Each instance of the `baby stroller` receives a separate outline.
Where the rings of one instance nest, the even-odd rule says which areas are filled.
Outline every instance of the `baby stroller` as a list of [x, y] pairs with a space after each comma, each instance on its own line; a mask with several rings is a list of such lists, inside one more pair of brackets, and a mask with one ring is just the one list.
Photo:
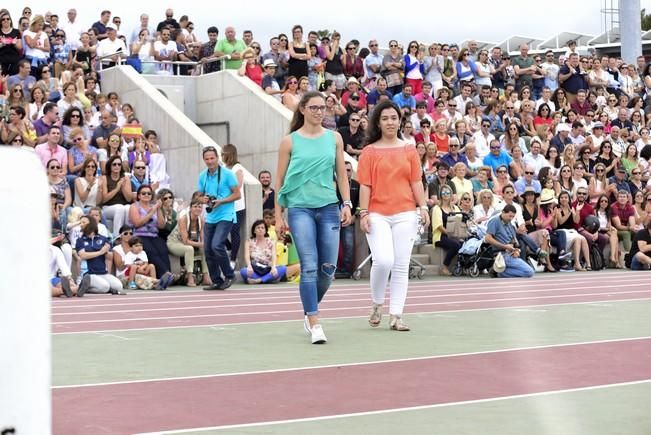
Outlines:
[[[418, 261], [412, 258], [410, 258], [408, 275], [410, 279], [416, 278], [423, 279], [426, 270], [424, 265]], [[418, 228], [418, 232], [413, 246], [421, 246], [427, 244], [428, 240], [427, 241], [428, 235], [426, 230], [422, 225], [419, 217]], [[353, 280], [359, 280], [361, 277], [362, 269], [371, 261], [372, 257], [370, 253], [358, 266], [352, 274], [351, 276]]]
[[494, 260], [494, 254], [490, 245], [484, 242], [484, 238], [486, 233], [486, 227], [483, 225], [478, 225], [470, 232], [470, 236], [466, 239], [459, 251], [457, 258], [457, 262], [453, 271], [454, 276], [468, 275], [474, 278], [478, 277], [482, 270], [486, 270], [491, 268]]

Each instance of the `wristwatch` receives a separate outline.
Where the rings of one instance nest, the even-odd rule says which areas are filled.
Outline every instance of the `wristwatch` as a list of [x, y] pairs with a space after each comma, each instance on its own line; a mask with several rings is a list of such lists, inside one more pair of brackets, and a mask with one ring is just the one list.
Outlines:
[[353, 208], [353, 206], [352, 201], [348, 200], [344, 200], [343, 202], [343, 206], [348, 206], [351, 211]]

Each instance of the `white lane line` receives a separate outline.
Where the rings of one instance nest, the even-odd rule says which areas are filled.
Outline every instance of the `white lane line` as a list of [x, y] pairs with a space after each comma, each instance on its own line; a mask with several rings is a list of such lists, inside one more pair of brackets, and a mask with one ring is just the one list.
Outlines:
[[[273, 287], [278, 290], [268, 291], [269, 287], [252, 289], [245, 287], [222, 293], [187, 291], [183, 290], [147, 293], [138, 291], [130, 293], [127, 298], [118, 298], [122, 300], [167, 300], [176, 298], [193, 297], [218, 298], [222, 300], [250, 295], [254, 297], [267, 296], [279, 296], [283, 294], [294, 297], [298, 291], [298, 285], [291, 287]], [[493, 285], [487, 287], [522, 287], [524, 283], [529, 286], [547, 285], [556, 279], [510, 279], [506, 282], [494, 279], [465, 279], [454, 282], [446, 280], [414, 281], [409, 282], [410, 288], [433, 286], [435, 291], [445, 291], [468, 288], [472, 289], [486, 287], [483, 283], [492, 283]], [[608, 284], [611, 277], [614, 283], [625, 282], [634, 283], [632, 282], [646, 283], [648, 277], [644, 277], [631, 271], [621, 277], [611, 274], [594, 276], [588, 279], [584, 278], [568, 278], [563, 280], [564, 284], [577, 282], [582, 283], [600, 285]], [[91, 295], [87, 298], [70, 300], [52, 300], [53, 306], [80, 306], [109, 300], [102, 295]], [[368, 282], [358, 284], [334, 285], [330, 288], [329, 293], [348, 293], [359, 288], [369, 289]]]
[[140, 340], [136, 338], [131, 338], [125, 337], [115, 334], [104, 332], [98, 331], [94, 331], [93, 333], [99, 336], [104, 337], [116, 338], [122, 340], [127, 341], [136, 340]]
[[[243, 326], [265, 324], [287, 323], [303, 321], [302, 316], [300, 320], [295, 319], [281, 320], [268, 320], [244, 322], [223, 323], [192, 325], [149, 327], [114, 329], [109, 329], [93, 331], [84, 331], [52, 332], [52, 335], [67, 335], [86, 334], [96, 332], [116, 332], [133, 331], [137, 332], [174, 329], [205, 328], [224, 325], [231, 326]], [[547, 303], [515, 306], [475, 308], [469, 309], [463, 309], [436, 311], [407, 312], [406, 315], [413, 316], [434, 315], [436, 316], [445, 317], [451, 313], [464, 313], [511, 310], [515, 308], [546, 307], [558, 307], [580, 305], [594, 305], [595, 301], [583, 301], [581, 302], [573, 302]], [[630, 298], [611, 300], [613, 304], [629, 302], [644, 302], [651, 301], [651, 298]], [[345, 320], [362, 318], [367, 319], [367, 315], [360, 316], [347, 316], [323, 317], [321, 318], [328, 321], [335, 320]], [[67, 326], [61, 326], [57, 324], [61, 329], [68, 328]]]
[[529, 393], [489, 398], [418, 406], [386, 409], [374, 411], [330, 415], [317, 417], [282, 420], [267, 421], [251, 423], [205, 427], [177, 430], [166, 430], [159, 432], [140, 433], [134, 435], [148, 435], [179, 434], [212, 430], [229, 430], [250, 428], [285, 424], [302, 423], [356, 417], [422, 410], [477, 404], [516, 399], [520, 399], [578, 392], [630, 386], [651, 383], [651, 380], [641, 380], [635, 381], [564, 389], [544, 391], [545, 392]]
[[292, 372], [333, 368], [350, 367], [429, 360], [434, 360], [461, 357], [479, 356], [512, 352], [581, 346], [637, 341], [651, 340], [651, 336], [642, 336], [638, 337], [627, 337], [623, 338], [575, 342], [558, 343], [535, 346], [518, 347], [471, 352], [403, 358], [345, 363], [339, 363], [311, 366], [303, 366], [287, 368], [211, 374], [190, 376], [145, 379], [113, 382], [71, 385], [53, 386], [52, 390], [63, 389], [123, 385], [145, 383], [174, 381], [229, 377]]
[[[217, 317], [230, 317], [247, 315], [249, 316], [297, 313], [296, 309], [291, 310], [267, 311], [228, 313], [219, 313], [192, 315], [186, 315], [162, 317], [116, 318], [108, 319], [61, 321], [50, 323], [54, 325], [79, 324], [104, 323], [151, 320], [166, 320]], [[410, 307], [441, 305], [447, 305], [452, 306], [477, 303], [489, 303], [528, 300], [554, 299], [580, 297], [593, 296], [615, 296], [610, 292], [603, 292], [601, 293], [589, 293], [560, 295], [507, 298], [487, 299], [478, 299], [466, 301], [435, 302], [415, 303], [409, 303]], [[363, 309], [368, 308], [368, 303], [363, 305], [350, 307], [337, 307], [320, 309], [320, 312], [337, 311], [345, 311]], [[651, 289], [645, 290], [636, 290], [617, 292], [618, 295], [628, 294], [651, 293]], [[203, 308], [211, 308], [209, 307], [200, 307]]]
[[[286, 302], [272, 302], [267, 299], [260, 303], [238, 304], [202, 305], [176, 307], [152, 308], [117, 310], [94, 311], [80, 312], [58, 312], [52, 314], [52, 318], [59, 316], [76, 316], [110, 314], [137, 313], [142, 312], [174, 311], [229, 308], [281, 306], [296, 306], [300, 303], [298, 299], [294, 298], [294, 300]], [[545, 289], [501, 291], [487, 292], [471, 292], [439, 294], [412, 295], [415, 292], [410, 292], [408, 299], [409, 303], [414, 300], [453, 297], [481, 296], [515, 294], [565, 292], [567, 288], [557, 288], [555, 289]], [[355, 299], [350, 298], [344, 299], [336, 299], [328, 298], [327, 304], [339, 303], [368, 302], [368, 295], [367, 297]], [[642, 284], [620, 284], [617, 288], [630, 287], [638, 287]], [[585, 287], [572, 287], [573, 290], [593, 289], [593, 286]], [[614, 294], [625, 293], [629, 292], [609, 292], [605, 294], [610, 296]], [[457, 301], [450, 301], [446, 303], [457, 303]], [[504, 299], [493, 299], [498, 301]]]

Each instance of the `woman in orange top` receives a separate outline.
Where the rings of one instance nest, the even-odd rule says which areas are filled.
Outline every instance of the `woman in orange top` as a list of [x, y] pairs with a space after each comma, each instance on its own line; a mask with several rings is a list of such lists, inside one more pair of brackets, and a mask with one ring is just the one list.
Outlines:
[[373, 260], [370, 279], [373, 303], [369, 322], [372, 327], [377, 327], [381, 322], [385, 290], [391, 273], [390, 292], [390, 329], [398, 331], [408, 331], [409, 327], [402, 322], [401, 318], [407, 294], [409, 261], [413, 245], [418, 232], [418, 216], [426, 228], [429, 224], [429, 218], [423, 186], [421, 179], [422, 170], [418, 153], [414, 146], [405, 144], [398, 136], [401, 113], [397, 105], [390, 101], [385, 100], [378, 104], [371, 113], [368, 130], [368, 144], [360, 156], [357, 172], [360, 189], [360, 223], [362, 230], [366, 233]]

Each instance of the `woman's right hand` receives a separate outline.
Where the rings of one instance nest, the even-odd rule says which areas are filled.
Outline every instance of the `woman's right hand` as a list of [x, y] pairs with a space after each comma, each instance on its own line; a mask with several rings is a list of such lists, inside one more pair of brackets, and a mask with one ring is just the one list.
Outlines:
[[371, 227], [369, 216], [368, 213], [360, 218], [360, 228], [366, 233], [370, 233]]
[[286, 223], [282, 214], [283, 213], [276, 213], [275, 220], [278, 235], [281, 236], [288, 231], [289, 231], [289, 229]]
[[247, 267], [247, 276], [252, 277], [253, 277], [254, 272], [252, 266], [250, 265], [248, 266]]

